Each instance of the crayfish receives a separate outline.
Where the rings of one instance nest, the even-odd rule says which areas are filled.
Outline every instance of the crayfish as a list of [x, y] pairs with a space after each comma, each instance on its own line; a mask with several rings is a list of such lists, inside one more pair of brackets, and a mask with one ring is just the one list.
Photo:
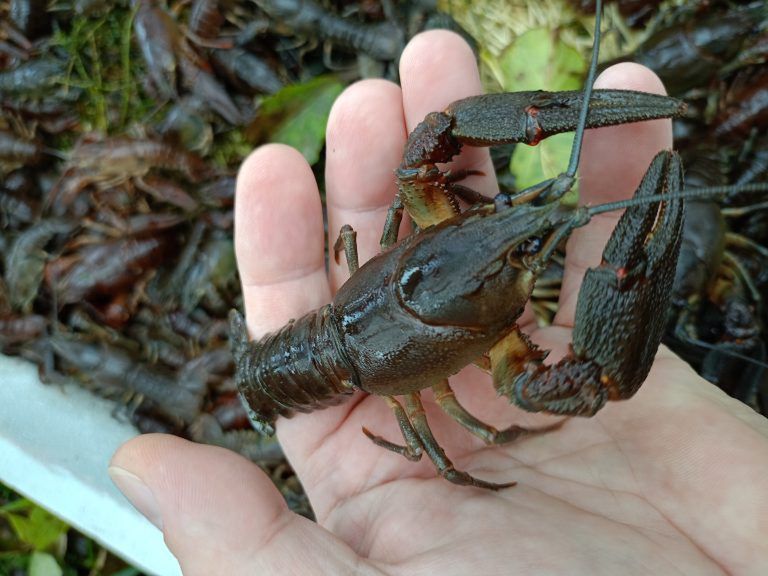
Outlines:
[[[499, 431], [468, 413], [453, 397], [447, 378], [468, 364], [488, 359], [497, 392], [525, 410], [591, 417], [608, 401], [631, 398], [647, 377], [663, 332], [679, 250], [684, 217], [681, 159], [672, 151], [656, 155], [632, 200], [594, 207], [569, 207], [558, 202], [574, 185], [583, 130], [590, 127], [675, 116], [685, 109], [677, 99], [628, 91], [592, 91], [599, 40], [599, 3], [590, 73], [583, 93], [531, 93], [481, 96], [454, 103], [445, 112], [431, 114], [410, 136], [398, 171], [399, 192], [392, 205], [382, 239], [384, 251], [358, 268], [354, 231], [343, 226], [335, 251], [344, 249], [351, 275], [331, 303], [250, 344], [243, 317], [231, 312], [231, 339], [240, 393], [256, 429], [272, 434], [276, 418], [338, 404], [357, 389], [383, 396], [394, 413], [406, 443], [403, 447], [364, 430], [374, 443], [415, 460], [426, 452], [442, 476], [454, 483], [494, 489], [513, 485], [487, 482], [455, 469], [433, 436], [421, 404], [420, 391], [431, 386], [441, 407], [462, 426], [492, 445], [507, 442], [527, 433], [551, 430], [554, 426], [530, 430], [514, 425]], [[538, 349], [516, 325], [542, 271], [562, 240], [596, 214], [627, 207], [606, 247], [600, 267], [587, 271], [579, 296], [571, 351], [555, 365], [544, 365], [546, 352]], [[534, 143], [549, 134], [577, 129], [570, 164], [565, 173], [513, 195], [501, 194], [488, 200], [457, 183], [466, 173], [442, 172], [436, 164], [448, 162], [464, 144], [485, 145], [514, 141]], [[404, 207], [421, 230], [396, 243], [399, 217]], [[471, 207], [461, 213], [456, 197], [467, 200]]]

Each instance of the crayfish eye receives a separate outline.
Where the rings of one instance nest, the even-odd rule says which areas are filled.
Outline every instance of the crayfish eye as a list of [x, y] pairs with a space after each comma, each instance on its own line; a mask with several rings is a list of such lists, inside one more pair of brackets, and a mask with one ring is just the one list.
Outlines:
[[516, 246], [514, 252], [517, 257], [531, 256], [537, 254], [541, 249], [543, 245], [543, 240], [539, 237], [532, 237], [522, 242]]

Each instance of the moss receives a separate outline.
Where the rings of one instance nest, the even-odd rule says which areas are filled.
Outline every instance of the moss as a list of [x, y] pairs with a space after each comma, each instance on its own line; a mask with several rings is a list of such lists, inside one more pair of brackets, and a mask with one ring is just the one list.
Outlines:
[[246, 136], [242, 129], [233, 129], [225, 132], [216, 136], [210, 155], [210, 161], [216, 166], [222, 168], [237, 168], [245, 157], [253, 150], [254, 145]]
[[143, 95], [139, 87], [145, 75], [143, 62], [132, 39], [134, 12], [122, 1], [102, 15], [93, 17], [85, 16], [76, 16], [70, 21], [67, 29], [60, 28], [53, 35], [52, 46], [65, 53], [67, 60], [67, 71], [63, 81], [64, 88], [79, 88], [84, 93], [78, 102], [83, 131], [95, 130], [107, 134], [123, 132], [128, 125], [143, 122], [156, 105], [151, 99]]

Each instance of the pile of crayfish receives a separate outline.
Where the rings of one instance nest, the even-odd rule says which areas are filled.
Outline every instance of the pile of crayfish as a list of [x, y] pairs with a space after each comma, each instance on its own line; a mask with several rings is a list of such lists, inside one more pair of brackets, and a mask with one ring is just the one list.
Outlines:
[[[37, 362], [43, 382], [74, 381], [116, 401], [115, 417], [130, 420], [139, 430], [168, 432], [235, 449], [265, 467], [296, 510], [311, 515], [302, 491], [276, 442], [265, 440], [251, 430], [234, 385], [226, 312], [241, 302], [232, 241], [234, 178], [241, 159], [253, 148], [301, 117], [322, 125], [331, 101], [317, 111], [300, 99], [331, 98], [364, 70], [386, 75], [403, 44], [403, 32], [373, 6], [345, 15], [310, 1], [221, 2], [206, 0], [166, 4], [150, 0], [46, 2], [12, 0], [0, 4], [0, 215], [2, 252], [0, 287], [0, 351]], [[319, 150], [323, 139], [310, 143]]]

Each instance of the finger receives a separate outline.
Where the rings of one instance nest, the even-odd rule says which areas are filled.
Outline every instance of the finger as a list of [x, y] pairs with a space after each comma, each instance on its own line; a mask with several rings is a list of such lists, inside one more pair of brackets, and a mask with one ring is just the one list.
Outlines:
[[[330, 300], [330, 291], [324, 266], [324, 233], [320, 200], [313, 173], [303, 157], [292, 148], [281, 145], [267, 145], [256, 150], [245, 160], [238, 176], [235, 217], [235, 244], [249, 328], [254, 338], [281, 327], [291, 319], [321, 307]], [[294, 419], [278, 419], [278, 432], [287, 456], [300, 470], [307, 445], [323, 437], [327, 430], [333, 430], [351, 409], [351, 402]]]
[[324, 234], [320, 198], [312, 171], [302, 156], [292, 148], [281, 145], [268, 145], [255, 150], [243, 164], [237, 178], [235, 217], [235, 247], [242, 285], [247, 320], [252, 336], [258, 337], [283, 325], [289, 320], [325, 304], [330, 298], [324, 263]]
[[[356, 231], [360, 265], [380, 251], [379, 245], [387, 210], [397, 190], [394, 171], [400, 163], [406, 137], [400, 88], [393, 83], [381, 80], [365, 80], [350, 86], [335, 102], [328, 121], [326, 149], [326, 202], [329, 226], [329, 247], [334, 245], [342, 225], [349, 224]], [[334, 292], [349, 276], [347, 264], [342, 253], [337, 264], [331, 257], [329, 267], [331, 287]]]
[[[661, 150], [671, 148], [672, 144], [671, 120], [664, 119], [590, 130], [586, 130], [580, 165], [580, 203], [592, 205], [631, 197], [638, 186], [653, 157]], [[554, 323], [572, 327], [579, 288], [587, 268], [599, 265], [604, 247], [620, 216], [617, 211], [597, 216], [586, 227], [576, 230], [569, 239], [558, 312]], [[630, 63], [624, 63], [612, 67], [603, 72], [595, 82], [595, 88], [618, 88], [665, 94], [663, 84], [653, 72], [642, 66]]]
[[[457, 34], [443, 30], [434, 30], [417, 35], [408, 44], [402, 54], [400, 62], [400, 72], [403, 95], [403, 103], [408, 131], [412, 131], [430, 112], [444, 110], [451, 102], [483, 93], [475, 56], [468, 44]], [[499, 192], [488, 148], [466, 147], [451, 166], [452, 170], [465, 169], [482, 171], [484, 175], [467, 178], [461, 183], [488, 196], [493, 196]]]
[[162, 529], [166, 544], [178, 560], [185, 575], [234, 574], [352, 574], [360, 563], [359, 557], [345, 544], [316, 524], [290, 511], [281, 495], [266, 475], [255, 465], [225, 449], [195, 444], [173, 436], [150, 434], [133, 439], [121, 447], [113, 458], [109, 472], [116, 485], [141, 512]]

